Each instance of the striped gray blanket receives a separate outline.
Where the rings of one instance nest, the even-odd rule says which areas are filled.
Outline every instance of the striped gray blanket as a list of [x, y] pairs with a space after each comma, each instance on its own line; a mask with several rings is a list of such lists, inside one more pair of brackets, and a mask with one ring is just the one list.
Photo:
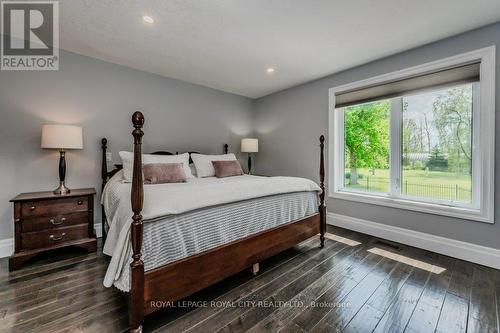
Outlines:
[[[266, 230], [298, 220], [318, 212], [318, 200], [316, 192], [294, 192], [251, 199], [200, 209], [151, 221], [144, 224], [143, 259], [146, 271], [154, 269], [167, 264], [257, 233]], [[129, 262], [123, 265], [119, 277], [114, 281], [114, 285], [122, 291], [130, 291], [130, 274], [131, 250], [129, 246], [126, 256]]]

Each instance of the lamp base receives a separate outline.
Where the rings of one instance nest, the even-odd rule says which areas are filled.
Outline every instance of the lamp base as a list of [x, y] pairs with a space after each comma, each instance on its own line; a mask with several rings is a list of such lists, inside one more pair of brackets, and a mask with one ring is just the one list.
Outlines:
[[53, 192], [54, 194], [63, 196], [69, 194], [70, 194], [71, 190], [65, 186], [64, 181], [61, 181], [59, 187], [54, 190]]
[[251, 155], [252, 154], [248, 153], [248, 174], [251, 175], [252, 175], [252, 164]]

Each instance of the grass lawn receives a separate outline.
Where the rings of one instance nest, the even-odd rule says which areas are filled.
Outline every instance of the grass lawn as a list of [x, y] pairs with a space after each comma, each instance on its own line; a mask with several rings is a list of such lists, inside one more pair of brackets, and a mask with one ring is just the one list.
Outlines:
[[[466, 202], [471, 202], [471, 177], [467, 175], [448, 172], [417, 170], [404, 170], [402, 181], [402, 193], [412, 196], [434, 198], [446, 200], [456, 200]], [[375, 169], [373, 174], [370, 169], [363, 168], [357, 170], [360, 177], [357, 185], [348, 185], [349, 180], [345, 179], [346, 188], [350, 188], [373, 192], [389, 192], [389, 169]]]

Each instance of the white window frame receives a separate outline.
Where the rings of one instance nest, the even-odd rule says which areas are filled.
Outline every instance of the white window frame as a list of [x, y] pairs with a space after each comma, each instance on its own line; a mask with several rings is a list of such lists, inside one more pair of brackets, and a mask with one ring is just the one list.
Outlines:
[[[335, 87], [329, 89], [329, 123], [328, 150], [331, 161], [328, 165], [328, 197], [333, 198], [354, 201], [458, 218], [489, 223], [494, 223], [494, 214], [495, 120], [495, 56], [496, 50], [495, 46], [492, 46], [469, 52], [367, 79]], [[344, 127], [343, 112], [335, 108], [335, 96], [340, 93], [361, 88], [441, 70], [473, 61], [480, 61], [480, 88], [474, 90], [474, 94], [478, 94], [479, 98], [474, 100], [473, 129], [473, 155], [477, 157], [473, 159], [473, 195], [474, 201], [472, 207], [427, 202], [392, 196], [344, 190]], [[401, 170], [391, 170], [391, 190], [400, 191], [394, 181], [396, 177], [401, 177]], [[391, 158], [400, 158], [400, 148], [391, 139]], [[401, 121], [400, 117], [391, 117], [391, 121]], [[390, 129], [395, 128], [400, 128], [392, 125]], [[398, 164], [392, 162], [390, 166]], [[397, 132], [390, 135], [398, 135]]]

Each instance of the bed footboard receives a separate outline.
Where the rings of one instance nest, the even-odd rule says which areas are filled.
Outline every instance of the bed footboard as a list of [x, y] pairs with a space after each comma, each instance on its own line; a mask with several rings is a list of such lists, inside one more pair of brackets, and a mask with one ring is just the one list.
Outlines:
[[144, 314], [147, 315], [160, 309], [163, 305], [158, 306], [157, 304], [175, 304], [175, 302], [206, 288], [235, 274], [245, 270], [260, 262], [318, 234], [321, 216], [317, 213], [301, 220], [261, 232], [215, 248], [177, 261], [145, 273], [144, 300]]

